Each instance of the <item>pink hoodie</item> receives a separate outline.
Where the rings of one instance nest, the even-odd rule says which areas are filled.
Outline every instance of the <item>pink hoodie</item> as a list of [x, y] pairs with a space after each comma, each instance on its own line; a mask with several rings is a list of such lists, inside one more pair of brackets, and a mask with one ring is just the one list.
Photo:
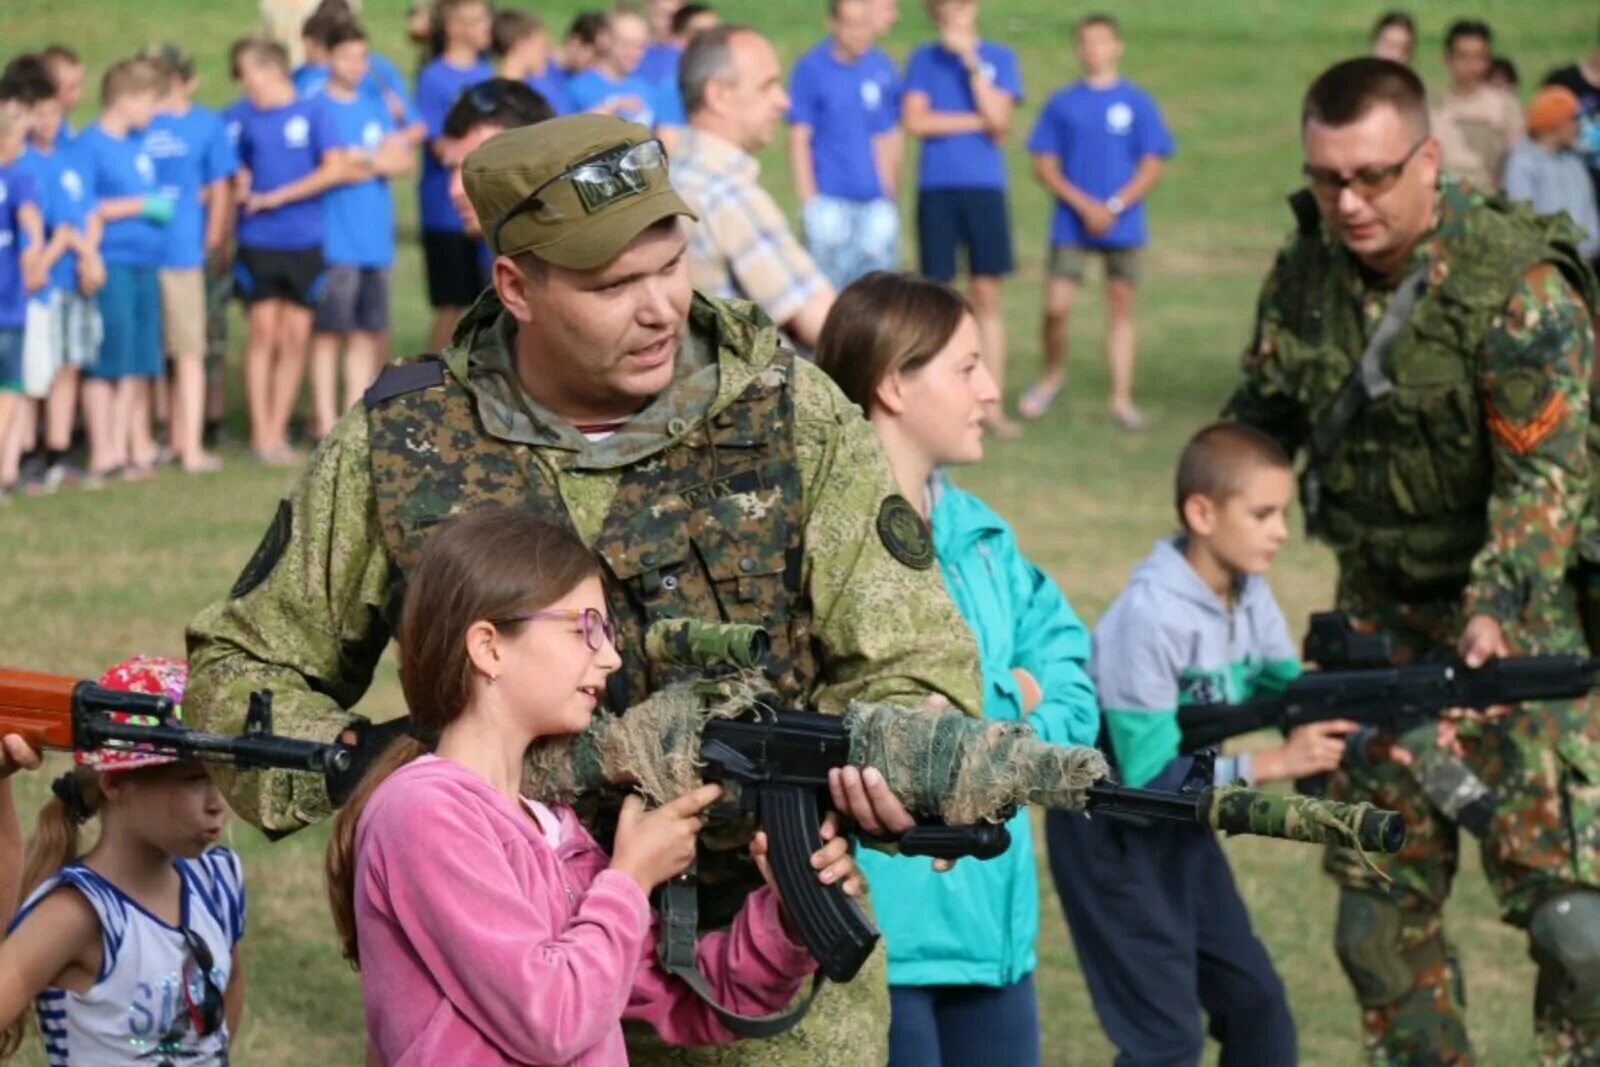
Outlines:
[[[566, 807], [554, 809], [565, 827], [560, 847], [551, 847], [528, 812], [519, 810], [473, 772], [450, 760], [427, 755], [399, 769], [373, 793], [358, 825], [355, 904], [368, 1035], [380, 1063], [396, 1065], [454, 1063], [625, 1065], [621, 1019], [646, 1020], [669, 1041], [681, 1044], [724, 1044], [735, 1040], [685, 984], [664, 974], [654, 962], [655, 933], [646, 895], [629, 876], [609, 869], [609, 858]], [[729, 931], [703, 936], [696, 951], [720, 1002], [743, 1014], [766, 1014], [787, 1005], [816, 964], [804, 947], [789, 940], [780, 924], [777, 895], [765, 887], [751, 896]]]

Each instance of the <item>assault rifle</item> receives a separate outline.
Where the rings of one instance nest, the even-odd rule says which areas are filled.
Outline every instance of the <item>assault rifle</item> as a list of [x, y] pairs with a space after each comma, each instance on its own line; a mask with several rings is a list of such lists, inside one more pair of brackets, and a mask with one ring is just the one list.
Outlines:
[[[534, 746], [525, 787], [530, 796], [563, 802], [632, 785], [661, 801], [703, 781], [721, 783], [733, 812], [753, 817], [767, 830], [774, 878], [796, 929], [828, 979], [848, 982], [866, 960], [879, 936], [871, 921], [838, 886], [821, 886], [808, 861], [820, 844], [820, 816], [832, 807], [827, 771], [843, 766], [874, 767], [920, 824], [895, 841], [901, 853], [948, 858], [998, 856], [1011, 842], [1003, 823], [1022, 803], [1194, 824], [1232, 834], [1250, 834], [1392, 852], [1404, 842], [1404, 826], [1397, 814], [1365, 806], [1198, 782], [1178, 794], [1131, 788], [1110, 782], [1104, 757], [1094, 749], [1042, 743], [1025, 726], [881, 704], [855, 703], [840, 717], [793, 709], [762, 688], [757, 674], [770, 648], [767, 633], [758, 627], [679, 620], [657, 621], [646, 633], [646, 656], [654, 662], [692, 668], [701, 680], [667, 687], [620, 716], [599, 716], [584, 734]], [[663, 887], [661, 957], [664, 967], [696, 988], [729, 1027], [746, 1036], [775, 1033], [798, 1020], [798, 1011], [756, 1021], [722, 1011], [694, 966], [695, 901], [692, 875]]]
[[[1234, 705], [1204, 704], [1179, 708], [1182, 752], [1192, 752], [1256, 730], [1274, 728], [1286, 732], [1305, 724], [1343, 718], [1374, 727], [1381, 733], [1398, 736], [1435, 719], [1444, 710], [1453, 708], [1484, 709], [1533, 701], [1575, 699], [1600, 688], [1600, 659], [1571, 655], [1540, 655], [1492, 659], [1474, 669], [1457, 660], [1396, 665], [1385, 663], [1351, 669], [1321, 670], [1300, 675], [1283, 692]], [[1387, 657], [1385, 635], [1351, 635], [1371, 640], [1358, 658]], [[1349, 626], [1346, 617], [1332, 613], [1313, 617], [1313, 627]]]
[[[182, 726], [178, 705], [164, 695], [122, 691], [67, 677], [0, 667], [0, 736], [16, 733], [36, 749], [75, 750], [153, 748], [185, 759], [231, 763], [243, 769], [273, 767], [327, 774], [348, 771], [352, 755], [346, 747], [272, 735], [270, 690], [252, 693], [243, 733], [234, 735], [207, 733]], [[137, 717], [128, 721], [113, 720], [115, 711]]]

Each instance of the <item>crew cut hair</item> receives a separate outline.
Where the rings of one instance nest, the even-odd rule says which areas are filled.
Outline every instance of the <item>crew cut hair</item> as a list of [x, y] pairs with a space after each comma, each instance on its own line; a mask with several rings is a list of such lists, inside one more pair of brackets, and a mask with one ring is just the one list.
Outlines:
[[1241, 491], [1248, 476], [1259, 469], [1292, 470], [1291, 460], [1276, 440], [1258, 429], [1242, 423], [1214, 423], [1200, 430], [1189, 440], [1180, 456], [1176, 472], [1174, 503], [1180, 523], [1187, 527], [1184, 511], [1185, 502], [1193, 496], [1202, 496], [1219, 505]]
[[1375, 42], [1386, 29], [1393, 28], [1399, 28], [1405, 30], [1414, 42], [1416, 38], [1416, 26], [1415, 21], [1409, 13], [1399, 10], [1391, 10], [1380, 15], [1373, 25], [1369, 35], [1369, 42]]
[[1106, 12], [1090, 12], [1079, 18], [1074, 24], [1074, 36], [1078, 37], [1089, 27], [1098, 25], [1109, 29], [1119, 40], [1121, 36], [1120, 24], [1116, 17]]
[[1359, 57], [1340, 62], [1324, 71], [1309, 87], [1303, 101], [1301, 126], [1313, 121], [1332, 127], [1343, 127], [1361, 120], [1376, 106], [1386, 105], [1394, 108], [1419, 137], [1430, 131], [1425, 90], [1420, 78], [1407, 66], [1390, 60], [1373, 57]]
[[1484, 21], [1473, 19], [1461, 19], [1451, 23], [1447, 29], [1445, 37], [1445, 49], [1447, 53], [1452, 50], [1456, 41], [1462, 38], [1473, 37], [1481, 38], [1486, 44], [1492, 44], [1493, 36], [1490, 26]]
[[747, 25], [729, 23], [712, 28], [695, 36], [685, 49], [680, 60], [678, 76], [685, 112], [691, 116], [704, 108], [707, 89], [713, 81], [731, 81], [735, 78], [734, 61], [731, 46], [732, 39], [742, 34], [757, 32]]

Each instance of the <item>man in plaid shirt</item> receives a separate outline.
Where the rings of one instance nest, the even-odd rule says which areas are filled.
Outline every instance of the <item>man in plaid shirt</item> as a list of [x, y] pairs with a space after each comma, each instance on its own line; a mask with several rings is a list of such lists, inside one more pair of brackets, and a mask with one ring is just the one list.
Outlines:
[[790, 229], [787, 219], [769, 194], [758, 185], [759, 166], [752, 154], [769, 143], [789, 104], [778, 56], [769, 42], [748, 27], [724, 26], [699, 34], [685, 51], [679, 71], [690, 128], [680, 137], [671, 168], [672, 184], [699, 214], [699, 225], [692, 230], [689, 249], [694, 287], [711, 296], [752, 300], [798, 344], [813, 347], [835, 295], [833, 288]]

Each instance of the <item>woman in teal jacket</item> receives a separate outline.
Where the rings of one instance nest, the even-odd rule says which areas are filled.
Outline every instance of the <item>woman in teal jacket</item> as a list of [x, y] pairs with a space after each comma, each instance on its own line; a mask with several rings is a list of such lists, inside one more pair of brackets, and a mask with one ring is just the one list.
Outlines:
[[[978, 329], [965, 299], [944, 285], [906, 275], [877, 272], [863, 277], [841, 293], [819, 337], [816, 361], [869, 416], [903, 494], [931, 526], [935, 554], [952, 598], [976, 636], [981, 660], [985, 717], [1027, 722], [1042, 739], [1063, 744], [1095, 744], [1100, 716], [1088, 673], [1089, 636], [1054, 582], [1023, 556], [1008, 525], [981, 501], [951, 484], [941, 468], [981, 460], [983, 421], [1000, 397], [980, 358]], [[962, 861], [949, 873], [935, 873], [927, 861], [863, 851], [859, 860], [869, 879], [888, 953], [892, 1003], [890, 1066], [989, 1063], [1030, 1067], [1039, 1062], [1037, 1009], [1032, 977], [1038, 921], [1037, 880], [1028, 815], [1020, 810], [1008, 823], [1013, 845], [992, 862]]]

